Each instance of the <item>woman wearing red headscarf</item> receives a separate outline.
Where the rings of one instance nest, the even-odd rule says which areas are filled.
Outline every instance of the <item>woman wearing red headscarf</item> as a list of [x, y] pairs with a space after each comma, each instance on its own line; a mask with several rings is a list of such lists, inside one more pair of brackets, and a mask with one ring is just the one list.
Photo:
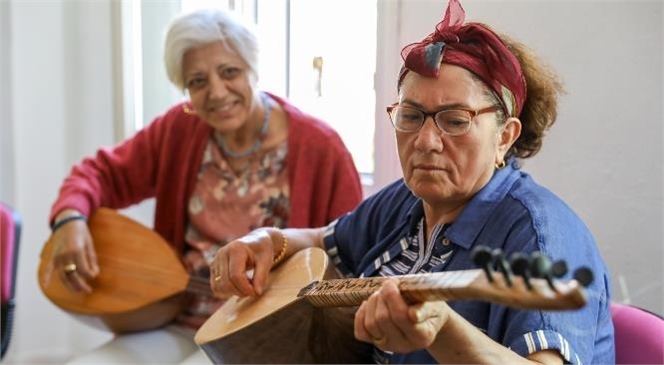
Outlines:
[[[556, 120], [557, 96], [563, 89], [556, 76], [523, 45], [493, 32], [485, 24], [465, 23], [465, 13], [457, 0], [451, 0], [445, 15], [432, 34], [420, 42], [409, 45], [402, 52], [404, 63], [398, 82], [399, 100], [386, 109], [394, 126], [403, 177], [362, 203], [358, 208], [322, 229], [284, 230], [287, 240], [270, 230], [259, 230], [222, 248], [211, 265], [213, 290], [219, 295], [253, 296], [261, 294], [274, 256], [288, 256], [306, 247], [316, 246], [326, 249], [337, 270], [348, 277], [373, 277], [476, 269], [476, 259], [489, 270], [495, 266], [505, 274], [516, 271], [523, 275], [555, 276], [569, 280], [573, 274], [544, 266], [532, 266], [528, 260], [543, 263], [543, 256], [564, 260], [569, 268], [587, 267], [594, 275], [586, 305], [575, 311], [524, 310], [479, 300], [457, 301], [406, 301], [396, 279], [385, 280], [380, 289], [363, 302], [355, 314], [354, 329], [356, 339], [373, 344], [374, 361], [393, 363], [610, 363], [614, 362], [613, 333], [609, 309], [609, 276], [589, 229], [566, 204], [520, 169], [519, 160], [534, 156], [542, 145], [544, 133]], [[252, 282], [241, 274], [251, 267], [255, 270]], [[500, 282], [495, 285], [509, 291], [508, 283]]]

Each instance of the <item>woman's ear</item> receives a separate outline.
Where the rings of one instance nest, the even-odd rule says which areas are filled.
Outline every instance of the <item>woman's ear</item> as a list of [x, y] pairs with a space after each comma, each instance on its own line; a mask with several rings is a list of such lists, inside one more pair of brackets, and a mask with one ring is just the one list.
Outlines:
[[506, 121], [501, 130], [498, 136], [497, 153], [498, 162], [502, 161], [505, 155], [509, 149], [518, 138], [520, 135], [522, 126], [520, 120], [514, 117], [509, 117]]

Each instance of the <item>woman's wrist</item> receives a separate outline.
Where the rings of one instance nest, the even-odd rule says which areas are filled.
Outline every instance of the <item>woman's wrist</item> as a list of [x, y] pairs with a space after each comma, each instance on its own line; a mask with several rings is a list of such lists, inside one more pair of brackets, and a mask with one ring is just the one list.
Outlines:
[[56, 216], [51, 227], [52, 233], [55, 233], [59, 228], [68, 223], [75, 220], [82, 220], [87, 222], [87, 217], [78, 211], [73, 209], [66, 209], [58, 213]]
[[274, 244], [274, 251], [273, 266], [275, 266], [285, 259], [287, 253], [288, 247], [288, 240], [286, 236], [282, 230], [275, 226], [272, 230], [273, 234], [269, 234]]

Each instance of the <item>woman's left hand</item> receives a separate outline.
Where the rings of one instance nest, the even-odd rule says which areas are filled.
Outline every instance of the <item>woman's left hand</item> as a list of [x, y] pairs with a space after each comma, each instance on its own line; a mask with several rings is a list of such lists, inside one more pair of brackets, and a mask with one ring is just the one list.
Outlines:
[[397, 279], [388, 279], [383, 284], [380, 289], [363, 302], [356, 314], [354, 327], [355, 331], [355, 337], [359, 340], [372, 343], [383, 350], [401, 353], [405, 353], [425, 348], [431, 345], [446, 322], [451, 310], [445, 301], [427, 302], [409, 305], [400, 293]]

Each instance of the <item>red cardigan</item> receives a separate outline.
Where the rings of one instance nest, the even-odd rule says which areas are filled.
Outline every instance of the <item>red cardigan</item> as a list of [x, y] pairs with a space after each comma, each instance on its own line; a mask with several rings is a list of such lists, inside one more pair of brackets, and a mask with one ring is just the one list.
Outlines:
[[[132, 137], [113, 148], [101, 148], [94, 157], [86, 158], [74, 167], [60, 188], [59, 195], [52, 207], [50, 217], [51, 223], [58, 212], [66, 208], [73, 208], [87, 215], [101, 206], [117, 209], [122, 209], [152, 197], [156, 198], [154, 229], [180, 252], [184, 245], [185, 230], [188, 222], [187, 206], [201, 165], [204, 149], [212, 131], [211, 127], [197, 117], [184, 113], [180, 104], [175, 106]], [[287, 163], [289, 176], [291, 208], [288, 227], [317, 227], [325, 225], [341, 215], [353, 209], [363, 198], [359, 177], [351, 156], [336, 131], [323, 122], [301, 111], [283, 99], [270, 94], [282, 107], [288, 118], [288, 148]]]

